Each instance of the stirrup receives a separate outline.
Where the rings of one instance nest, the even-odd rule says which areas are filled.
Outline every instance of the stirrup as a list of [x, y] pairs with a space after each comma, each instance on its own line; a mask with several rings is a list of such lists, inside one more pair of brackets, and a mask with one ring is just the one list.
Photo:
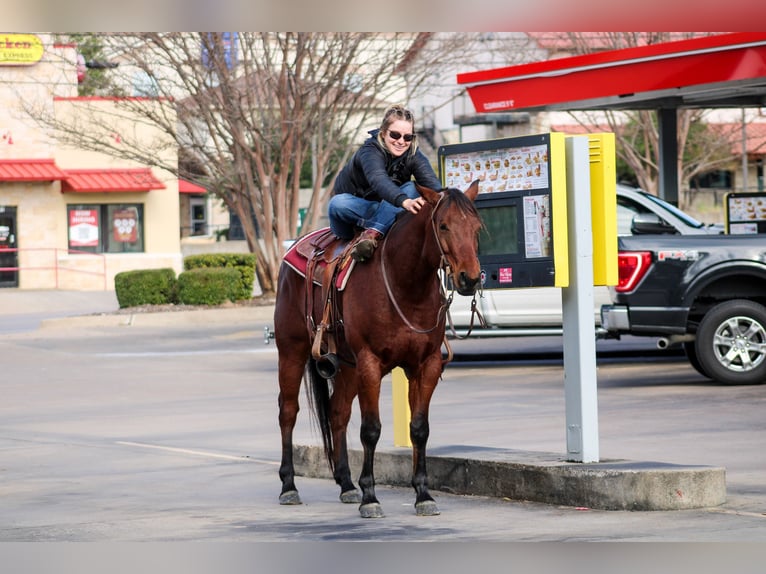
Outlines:
[[384, 236], [381, 233], [373, 229], [365, 229], [362, 233], [351, 251], [351, 257], [356, 261], [361, 263], [371, 258], [377, 245], [378, 240]]

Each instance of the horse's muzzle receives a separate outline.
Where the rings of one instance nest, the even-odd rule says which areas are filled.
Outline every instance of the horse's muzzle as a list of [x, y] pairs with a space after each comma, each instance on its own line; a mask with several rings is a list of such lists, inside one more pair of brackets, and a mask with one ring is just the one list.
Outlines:
[[456, 289], [460, 295], [468, 296], [474, 294], [479, 283], [479, 277], [471, 278], [464, 272], [460, 272], [457, 276]]

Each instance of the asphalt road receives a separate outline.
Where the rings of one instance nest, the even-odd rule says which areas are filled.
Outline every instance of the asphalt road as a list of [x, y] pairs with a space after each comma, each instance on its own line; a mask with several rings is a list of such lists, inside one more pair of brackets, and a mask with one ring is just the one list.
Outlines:
[[[235, 311], [222, 317], [218, 312], [168, 313], [164, 319], [120, 324], [62, 319], [44, 323], [41, 328], [8, 334], [0, 339], [2, 403], [0, 409], [0, 542], [217, 541], [259, 543], [296, 541], [472, 542], [573, 541], [766, 542], [765, 387], [724, 387], [701, 377], [682, 358], [600, 360], [598, 369], [600, 458], [726, 466], [728, 500], [722, 507], [674, 512], [614, 512], [436, 493], [442, 515], [428, 519], [414, 516], [412, 489], [378, 486], [385, 519], [361, 520], [356, 507], [339, 504], [336, 485], [328, 480], [299, 478], [303, 506], [279, 507], [276, 349], [263, 343], [263, 327], [270, 323], [268, 313], [256, 315]], [[564, 365], [552, 359], [543, 362], [507, 361], [491, 365], [461, 361], [448, 367], [432, 401], [430, 446], [471, 445], [557, 453], [566, 452], [563, 387]], [[379, 448], [393, 448], [390, 381], [385, 379], [381, 400], [384, 433]], [[320, 444], [305, 408], [295, 432], [297, 444]], [[350, 427], [350, 447], [359, 448], [357, 413]]]

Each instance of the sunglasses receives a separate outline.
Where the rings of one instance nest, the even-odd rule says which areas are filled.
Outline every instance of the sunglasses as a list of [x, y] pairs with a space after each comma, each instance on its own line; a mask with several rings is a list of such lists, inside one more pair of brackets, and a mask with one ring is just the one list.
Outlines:
[[415, 134], [402, 134], [396, 131], [390, 131], [389, 129], [388, 133], [389, 137], [393, 140], [400, 140], [398, 139], [403, 138], [405, 142], [411, 142], [415, 138]]

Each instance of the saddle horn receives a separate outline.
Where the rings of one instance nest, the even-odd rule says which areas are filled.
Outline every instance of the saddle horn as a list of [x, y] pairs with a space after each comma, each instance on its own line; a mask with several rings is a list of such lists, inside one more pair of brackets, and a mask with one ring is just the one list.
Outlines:
[[318, 374], [325, 379], [332, 379], [337, 375], [340, 363], [338, 356], [333, 353], [326, 353], [315, 359], [316, 367]]

